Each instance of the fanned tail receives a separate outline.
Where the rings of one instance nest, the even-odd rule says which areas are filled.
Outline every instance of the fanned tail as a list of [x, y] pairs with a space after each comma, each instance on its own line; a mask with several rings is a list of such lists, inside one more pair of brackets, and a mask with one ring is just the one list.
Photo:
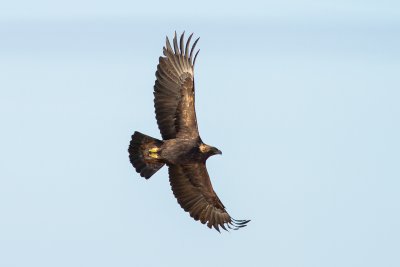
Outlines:
[[154, 151], [153, 157], [151, 150], [155, 151], [160, 148], [163, 142], [159, 140], [146, 135], [139, 132], [135, 131], [133, 135], [128, 149], [130, 161], [134, 167], [136, 171], [143, 177], [148, 179], [162, 167], [164, 166], [164, 163], [159, 161], [156, 157], [156, 153]]

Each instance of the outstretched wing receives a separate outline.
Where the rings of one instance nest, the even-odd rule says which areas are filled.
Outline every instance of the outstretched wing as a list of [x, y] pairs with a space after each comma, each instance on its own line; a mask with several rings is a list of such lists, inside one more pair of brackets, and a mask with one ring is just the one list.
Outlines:
[[236, 220], [230, 217], [222, 203], [214, 191], [205, 165], [204, 163], [195, 163], [197, 164], [181, 165], [169, 165], [169, 171], [170, 183], [174, 194], [178, 202], [184, 210], [190, 213], [190, 216], [204, 224], [206, 223], [209, 228], [213, 227], [219, 231], [219, 227], [227, 230], [225, 226], [231, 229], [238, 229], [245, 226], [251, 220]]
[[184, 46], [184, 32], [180, 38], [180, 44], [178, 47], [176, 32], [173, 41], [174, 50], [171, 45], [167, 36], [166, 41], [166, 45], [163, 49], [164, 57], [160, 57], [158, 67], [157, 65], [156, 79], [154, 87], [154, 101], [156, 117], [159, 129], [164, 140], [182, 137], [194, 138], [199, 136], [194, 104], [195, 100], [194, 85], [194, 66], [198, 51], [193, 58], [193, 52], [197, 42], [199, 39], [196, 40], [189, 53], [190, 41], [193, 34], [190, 35]]

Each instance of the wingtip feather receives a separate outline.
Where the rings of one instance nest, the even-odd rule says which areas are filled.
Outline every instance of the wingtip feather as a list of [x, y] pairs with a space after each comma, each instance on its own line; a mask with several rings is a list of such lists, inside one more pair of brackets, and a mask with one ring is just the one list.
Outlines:
[[192, 40], [193, 33], [191, 33], [187, 40], [185, 50], [185, 57], [188, 57], [188, 52], [190, 44], [191, 38]]
[[180, 53], [183, 57], [184, 53], [183, 55], [184, 51], [184, 38], [185, 32], [184, 30], [180, 38]]
[[175, 54], [179, 54], [180, 53], [177, 41], [177, 35], [175, 30], [173, 41], [174, 49]]
[[198, 54], [199, 54], [200, 50], [200, 49], [196, 52], [193, 62], [193, 66], [195, 66], [196, 59]]
[[198, 37], [195, 41], [191, 49], [190, 56], [189, 57], [191, 62], [193, 58], [193, 56], [192, 58], [193, 54], [193, 53], [198, 41], [199, 41], [200, 37]]

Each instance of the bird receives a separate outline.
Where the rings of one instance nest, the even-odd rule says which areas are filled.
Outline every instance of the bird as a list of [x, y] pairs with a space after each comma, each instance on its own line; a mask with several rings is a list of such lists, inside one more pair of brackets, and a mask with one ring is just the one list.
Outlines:
[[191, 47], [190, 43], [194, 33], [188, 37], [185, 44], [184, 31], [178, 40], [175, 30], [172, 47], [167, 35], [165, 45], [163, 49], [163, 56], [159, 57], [153, 94], [156, 120], [163, 140], [157, 139], [137, 131], [132, 134], [128, 150], [130, 162], [140, 176], [148, 179], [166, 164], [168, 168], [170, 186], [174, 195], [182, 208], [195, 220], [207, 225], [210, 229], [215, 228], [219, 233], [221, 228], [225, 230], [231, 229], [236, 230], [246, 226], [250, 220], [237, 220], [232, 218], [215, 192], [212, 185], [206, 166], [207, 159], [212, 156], [222, 154], [218, 148], [205, 144], [202, 140], [199, 133], [195, 109], [195, 95], [194, 68], [199, 50], [194, 54], [195, 48], [200, 38], [196, 39]]

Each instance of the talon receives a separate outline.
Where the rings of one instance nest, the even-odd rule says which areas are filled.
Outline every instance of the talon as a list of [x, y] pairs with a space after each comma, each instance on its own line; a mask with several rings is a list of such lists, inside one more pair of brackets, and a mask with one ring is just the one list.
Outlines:
[[158, 147], [154, 147], [148, 150], [150, 153], [156, 153], [160, 150], [159, 149]]
[[150, 152], [149, 155], [149, 157], [156, 159], [160, 158], [158, 157], [160, 156], [156, 153]]

